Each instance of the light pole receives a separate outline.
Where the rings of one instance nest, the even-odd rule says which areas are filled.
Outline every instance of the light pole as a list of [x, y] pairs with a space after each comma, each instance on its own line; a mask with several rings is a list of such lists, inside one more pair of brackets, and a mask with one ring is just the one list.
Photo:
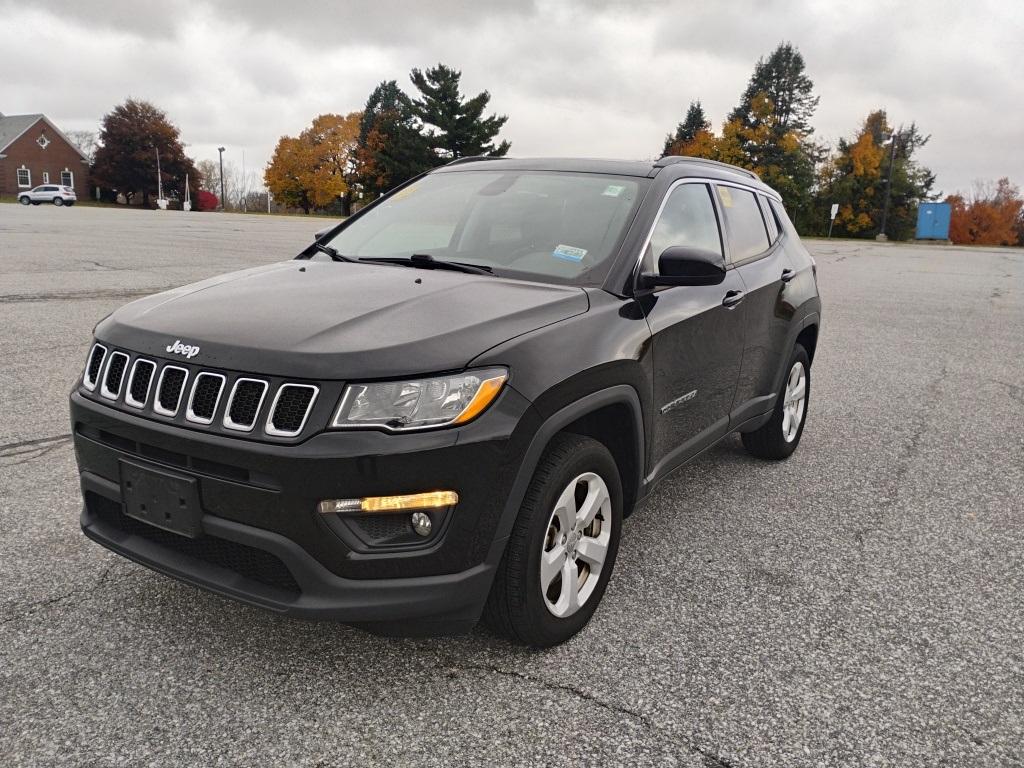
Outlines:
[[890, 160], [887, 177], [886, 188], [886, 193], [880, 230], [875, 240], [882, 241], [887, 241], [886, 228], [891, 198], [891, 188], [896, 149], [898, 137], [902, 131], [902, 127], [891, 135], [887, 143], [891, 143]]
[[224, 181], [223, 154], [226, 148], [222, 146], [218, 147], [220, 171], [221, 203], [221, 210], [224, 210], [224, 188], [225, 190]]

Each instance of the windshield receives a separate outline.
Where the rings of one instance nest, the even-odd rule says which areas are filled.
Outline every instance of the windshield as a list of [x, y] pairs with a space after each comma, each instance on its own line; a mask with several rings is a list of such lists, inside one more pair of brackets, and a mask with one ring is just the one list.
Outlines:
[[488, 268], [498, 275], [543, 281], [584, 285], [599, 285], [610, 266], [610, 259], [638, 203], [641, 179], [593, 174], [525, 171], [501, 172], [469, 171], [432, 174], [398, 192], [340, 231], [326, 243], [345, 256], [355, 258], [408, 258], [414, 254], [427, 254], [436, 260], [458, 262]]

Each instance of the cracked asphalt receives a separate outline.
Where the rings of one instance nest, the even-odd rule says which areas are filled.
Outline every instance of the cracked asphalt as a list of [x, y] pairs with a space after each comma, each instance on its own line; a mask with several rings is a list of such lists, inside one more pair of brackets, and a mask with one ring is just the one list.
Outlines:
[[65, 399], [83, 364], [93, 325], [130, 298], [231, 270], [290, 257], [326, 222], [312, 219], [0, 205], [0, 675], [0, 763], [6, 766], [656, 765], [661, 766], [1008, 766], [1024, 761], [1024, 251], [812, 240], [825, 307], [807, 425], [799, 451], [784, 464], [756, 461], [732, 437], [676, 473], [627, 524], [610, 590], [590, 626], [570, 643], [541, 654], [513, 647], [482, 632], [442, 639], [384, 639], [339, 625], [286, 619], [200, 592], [122, 560], [86, 540], [78, 530], [79, 494]]

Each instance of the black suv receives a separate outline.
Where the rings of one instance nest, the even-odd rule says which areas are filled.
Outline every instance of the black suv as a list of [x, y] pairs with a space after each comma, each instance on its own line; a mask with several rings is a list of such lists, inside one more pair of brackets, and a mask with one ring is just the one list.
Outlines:
[[798, 238], [777, 194], [748, 171], [708, 161], [670, 156], [656, 161], [462, 159], [412, 180], [325, 232], [296, 259], [215, 278], [132, 302], [98, 323], [82, 379], [71, 394], [71, 418], [84, 498], [84, 534], [115, 552], [175, 578], [281, 613], [349, 622], [382, 632], [458, 633], [481, 620], [514, 640], [541, 647], [564, 641], [585, 626], [603, 596], [616, 556], [623, 520], [673, 469], [734, 431], [757, 456], [779, 460], [794, 452], [804, 427], [820, 314], [814, 262]]

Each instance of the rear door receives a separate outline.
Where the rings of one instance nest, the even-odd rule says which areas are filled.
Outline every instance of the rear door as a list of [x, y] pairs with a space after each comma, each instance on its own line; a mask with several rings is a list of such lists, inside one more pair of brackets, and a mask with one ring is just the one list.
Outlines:
[[[723, 283], [711, 286], [680, 286], [661, 288], [641, 298], [652, 334], [654, 420], [650, 472], [651, 477], [664, 473], [726, 433], [742, 357], [744, 328], [744, 309], [742, 303], [733, 303], [736, 297], [742, 298], [742, 282], [735, 270], [729, 270]], [[686, 246], [718, 252], [725, 259], [720, 223], [708, 183], [687, 181], [673, 188], [664, 203], [643, 256], [642, 272], [656, 272], [657, 256], [670, 246]]]
[[781, 229], [767, 201], [760, 193], [740, 187], [718, 184], [716, 190], [728, 234], [730, 263], [742, 278], [745, 291], [745, 340], [743, 357], [731, 420], [732, 429], [747, 419], [769, 410], [775, 402], [774, 380], [782, 356], [789, 351], [784, 349], [794, 309], [785, 299], [786, 282], [795, 274], [781, 243]]

